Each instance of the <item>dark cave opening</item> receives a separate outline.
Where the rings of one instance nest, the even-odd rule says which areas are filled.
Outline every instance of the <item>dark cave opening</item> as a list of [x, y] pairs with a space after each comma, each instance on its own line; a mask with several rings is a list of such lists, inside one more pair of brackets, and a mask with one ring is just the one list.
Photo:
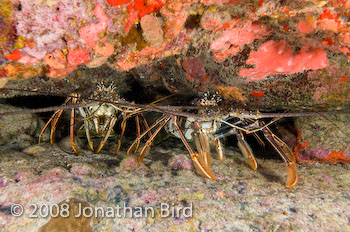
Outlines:
[[[23, 107], [29, 109], [37, 109], [52, 106], [59, 106], [63, 104], [66, 99], [63, 97], [40, 95], [34, 96], [22, 96], [5, 99], [1, 101], [7, 104], [18, 107]], [[263, 143], [259, 142], [253, 135], [246, 135], [245, 138], [247, 142], [251, 147], [255, 156], [258, 158], [271, 159], [281, 159], [275, 150], [263, 136], [262, 131], [257, 133]], [[296, 136], [296, 132], [294, 126], [294, 119], [283, 119], [271, 125], [270, 128], [275, 134], [283, 140], [284, 135], [279, 133], [281, 127], [286, 131]], [[69, 130], [70, 110], [65, 110], [58, 123], [56, 134], [56, 142], [69, 135]], [[182, 143], [181, 140], [172, 136], [168, 137], [164, 129], [162, 131], [152, 146], [160, 146], [166, 149], [171, 149], [171, 144], [176, 143]], [[136, 124], [134, 119], [129, 119], [127, 125], [127, 129], [125, 133], [122, 146], [125, 148], [132, 143], [132, 142], [136, 137], [137, 129]], [[104, 150], [114, 147], [119, 137], [121, 130], [121, 120], [118, 120], [113, 129], [117, 136], [108, 139], [107, 145]], [[130, 94], [133, 94], [133, 98], [137, 99], [140, 101], [147, 101], [147, 99], [142, 97], [144, 93], [139, 84], [135, 82], [130, 90]], [[237, 140], [235, 136], [228, 136], [222, 140], [224, 147], [230, 147], [235, 150], [239, 151], [237, 144]], [[162, 115], [158, 113], [151, 113], [147, 112], [145, 115], [150, 126], [156, 119]], [[54, 112], [44, 112], [37, 115], [45, 122], [49, 120], [53, 113]], [[83, 123], [80, 115], [76, 113], [75, 125], [76, 131], [78, 130]], [[212, 152], [215, 153], [215, 148], [212, 146]], [[141, 127], [141, 131], [146, 129]], [[83, 138], [81, 139], [84, 141], [87, 139]], [[145, 138], [142, 142], [146, 142]], [[167, 142], [163, 143], [165, 139]]]

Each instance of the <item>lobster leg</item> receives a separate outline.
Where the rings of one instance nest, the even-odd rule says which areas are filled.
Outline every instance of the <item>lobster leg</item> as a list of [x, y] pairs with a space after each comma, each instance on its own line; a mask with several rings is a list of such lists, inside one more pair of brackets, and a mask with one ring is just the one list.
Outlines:
[[286, 164], [287, 175], [287, 179], [286, 188], [290, 189], [294, 187], [296, 184], [298, 179], [298, 175], [296, 167], [296, 160], [294, 155], [286, 143], [284, 142], [274, 134], [271, 132], [269, 128], [266, 127], [262, 129], [263, 132], [265, 137], [275, 149], [281, 157]]
[[58, 121], [61, 116], [63, 112], [63, 110], [59, 110], [56, 112], [58, 113], [53, 116], [54, 117], [52, 122], [50, 134], [50, 143], [53, 144], [54, 142], [54, 136], [57, 126]]
[[79, 110], [79, 111], [84, 120], [84, 125], [83, 125], [85, 129], [85, 133], [88, 141], [89, 146], [92, 152], [93, 150], [94, 152], [94, 147], [93, 142], [91, 138], [89, 127], [89, 121], [92, 119], [88, 119], [87, 114], [84, 109], [84, 108], [81, 107], [77, 109]]
[[142, 161], [144, 157], [148, 152], [152, 143], [156, 136], [160, 131], [168, 122], [169, 121], [171, 117], [169, 116], [168, 115], [155, 131], [152, 135], [146, 142], [143, 148], [141, 149], [140, 154], [138, 158], [138, 163], [139, 165]]
[[204, 162], [206, 166], [210, 167], [210, 148], [208, 136], [205, 133], [201, 132], [196, 134], [195, 133], [194, 139], [195, 137], [195, 142], [198, 153], [201, 157]]
[[238, 141], [238, 143], [237, 144], [245, 158], [248, 159], [249, 165], [255, 172], [257, 169], [257, 163], [254, 156], [251, 148], [247, 142], [246, 141], [242, 132], [242, 131], [235, 129], [236, 130], [236, 134]]
[[[63, 112], [63, 110], [58, 110], [54, 112], [54, 113], [49, 120], [45, 125], [41, 131], [39, 137], [39, 144], [41, 141], [42, 136], [50, 123], [51, 122], [52, 122], [52, 126], [54, 126], [54, 130], [51, 126], [50, 139], [50, 143], [53, 144], [54, 142], [54, 134], [58, 120]], [[68, 97], [63, 105], [66, 105], [72, 98], [73, 97]], [[53, 120], [55, 121], [52, 121]]]
[[190, 154], [192, 160], [195, 167], [201, 174], [207, 178], [216, 180], [216, 178], [214, 174], [206, 164], [202, 157], [197, 154], [199, 153], [194, 152], [194, 151], [191, 147], [187, 141], [180, 128], [178, 124], [177, 117], [178, 116], [173, 116], [173, 123], [176, 128], [179, 135], [186, 148]]
[[264, 142], [257, 133], [253, 133], [254, 136], [262, 148], [263, 148], [265, 154], [266, 150], [266, 147]]
[[166, 120], [170, 117], [166, 115], [164, 115], [161, 117], [145, 131], [139, 136], [135, 139], [128, 149], [126, 154], [127, 156], [129, 155], [131, 151], [138, 142], [148, 133], [155, 127], [159, 124], [165, 120]]
[[85, 131], [89, 146], [92, 151], [94, 151], [93, 141], [92, 140], [90, 135], [89, 124], [88, 120], [85, 120], [84, 118], [84, 123]]
[[94, 127], [95, 125], [95, 130], [96, 134], [100, 134], [100, 129], [99, 131], [100, 127], [99, 129], [100, 121], [98, 117], [94, 117], [93, 119]]
[[102, 134], [107, 130], [108, 126], [109, 125], [110, 125], [111, 118], [106, 118], [106, 119], [103, 126], [102, 127], [100, 134], [101, 133]]
[[[149, 126], [147, 122], [147, 121], [142, 113], [141, 112], [140, 116], [142, 119], [143, 125], [144, 125], [146, 130], [150, 129], [149, 128]], [[152, 137], [152, 132], [151, 131], [148, 132], [150, 137], [151, 135]]]
[[[51, 117], [47, 123], [45, 125], [41, 131], [39, 137], [39, 143], [41, 143], [41, 140], [42, 136], [50, 123], [53, 119], [54, 117], [55, 119], [56, 114], [57, 114], [62, 110], [57, 110]], [[51, 139], [51, 135], [50, 137], [50, 143], [52, 144], [53, 141]]]
[[98, 147], [95, 152], [95, 153], [99, 153], [102, 149], [108, 138], [117, 120], [117, 117], [112, 117], [112, 119], [111, 119], [109, 124], [108, 129], [103, 140], [100, 143]]
[[218, 159], [221, 160], [225, 159], [224, 158], [224, 149], [221, 142], [219, 138], [215, 138], [214, 140], [214, 144], [218, 155]]
[[[140, 126], [139, 116], [137, 114], [135, 117], [135, 121], [137, 129], [137, 133], [138, 137], [141, 135], [141, 131]], [[137, 152], [138, 148], [139, 148], [140, 140], [139, 140], [136, 145], [134, 152]]]
[[[76, 145], [74, 138], [74, 126], [75, 112], [75, 108], [73, 108], [71, 109], [71, 113], [70, 130], [70, 140], [71, 146], [74, 151], [75, 154], [79, 154], [79, 151]], [[72, 99], [72, 103], [75, 104], [76, 104], [77, 100], [77, 98], [73, 97]]]
[[119, 152], [124, 134], [126, 128], [127, 118], [126, 113], [123, 112], [123, 119], [121, 125], [121, 132], [120, 136], [118, 140], [117, 149], [116, 147], [115, 154], [117, 154]]

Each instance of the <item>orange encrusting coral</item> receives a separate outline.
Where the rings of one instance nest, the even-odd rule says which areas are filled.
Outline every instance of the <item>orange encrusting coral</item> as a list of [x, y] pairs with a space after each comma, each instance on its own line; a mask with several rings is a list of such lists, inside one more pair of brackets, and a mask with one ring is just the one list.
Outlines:
[[90, 61], [90, 57], [89, 50], [85, 49], [76, 48], [78, 49], [70, 50], [69, 50], [67, 58], [67, 61], [69, 65], [75, 66], [87, 63]]
[[[231, 26], [229, 22], [230, 18], [231, 17], [227, 17], [226, 21], [224, 15], [220, 14], [219, 12], [207, 10], [207, 11], [204, 12], [201, 18], [201, 25], [203, 29], [210, 31], [218, 31], [229, 28]], [[224, 25], [225, 23], [225, 27]]]
[[114, 50], [114, 46], [110, 43], [101, 44], [97, 43], [94, 49], [97, 54], [101, 56], [111, 56], [113, 54]]
[[310, 24], [309, 22], [305, 21], [300, 21], [298, 24], [297, 28], [299, 32], [306, 34], [312, 32], [315, 28], [315, 24]]
[[173, 39], [180, 34], [181, 30], [182, 30], [187, 18], [189, 14], [188, 8], [195, 2], [190, 1], [176, 0], [168, 0], [170, 1], [166, 1], [164, 6], [160, 9], [160, 13], [164, 16], [166, 16], [166, 20], [164, 24], [164, 26], [165, 38], [169, 40]]
[[131, 2], [131, 0], [106, 0], [108, 4], [114, 6], [118, 6], [127, 4]]
[[253, 90], [252, 92], [251, 90], [251, 96], [252, 96], [256, 98], [260, 98], [265, 96], [264, 92], [262, 91], [257, 91]]
[[337, 31], [342, 29], [343, 28], [343, 24], [342, 23], [338, 18], [336, 14], [331, 12], [327, 9], [325, 9], [322, 14], [318, 17], [317, 22], [318, 26], [322, 29], [327, 30]]
[[83, 64], [84, 64], [90, 61], [90, 59], [89, 50], [83, 49], [77, 48], [79, 49], [69, 50], [69, 52], [67, 58], [66, 57], [61, 50], [57, 50], [51, 54], [47, 54], [44, 59], [45, 63], [50, 67], [50, 70], [46, 75], [50, 77], [63, 77], [76, 69], [77, 69], [78, 65]]
[[337, 151], [331, 151], [329, 154], [325, 159], [326, 162], [334, 163], [339, 162], [345, 162], [350, 161], [350, 158], [348, 157], [343, 156], [343, 151], [341, 150]]
[[51, 67], [51, 68], [58, 69], [64, 69], [66, 66], [66, 58], [64, 54], [59, 50], [57, 50], [52, 54], [47, 54], [44, 58], [45, 63]]
[[15, 50], [9, 54], [5, 56], [5, 59], [13, 61], [19, 60], [21, 57], [22, 56], [20, 51], [17, 49]]
[[248, 77], [247, 81], [258, 81], [270, 75], [281, 74], [291, 74], [300, 72], [306, 70], [315, 70], [324, 68], [328, 66], [327, 52], [323, 48], [307, 47], [302, 47], [298, 53], [294, 55], [292, 48], [289, 47], [284, 40], [280, 41], [269, 40], [261, 45], [258, 51], [252, 51], [246, 63], [249, 64], [255, 65], [255, 67], [251, 69], [242, 69], [239, 71], [239, 75]]
[[20, 62], [18, 63], [33, 65], [37, 63], [38, 63], [39, 59], [32, 57], [28, 55], [22, 55], [20, 59], [16, 61]]
[[139, 51], [135, 53], [128, 53], [124, 55], [121, 55], [120, 57], [114, 65], [115, 65], [115, 67], [121, 70], [129, 70], [139, 65], [142, 65], [147, 63], [158, 55], [159, 55], [159, 53], [163, 51], [166, 45], [167, 44], [163, 44], [163, 46], [157, 49], [155, 48], [150, 47], [146, 47], [140, 51]]
[[141, 20], [140, 24], [143, 31], [143, 36], [147, 43], [150, 47], [158, 48], [161, 47], [164, 41], [163, 35], [164, 35], [162, 28], [160, 23], [156, 17], [151, 15], [145, 15]]
[[10, 76], [14, 75], [17, 71], [17, 69], [13, 64], [9, 63], [10, 64], [6, 64], [4, 68], [4, 69], [8, 76]]
[[259, 0], [258, 6], [261, 7], [263, 6], [264, 0]]
[[228, 22], [224, 22], [226, 23], [223, 23], [221, 27], [217, 28], [216, 31], [218, 31], [226, 29], [230, 27], [230, 24]]
[[252, 43], [256, 39], [260, 39], [264, 36], [270, 34], [266, 29], [266, 27], [250, 21], [243, 22], [237, 19], [233, 19], [229, 24], [232, 28], [227, 29], [222, 32], [222, 35], [211, 43], [210, 48], [213, 52], [214, 60], [217, 62], [222, 62], [227, 59], [229, 55], [234, 55], [240, 51], [242, 46], [246, 44]]
[[27, 66], [20, 63], [7, 63], [2, 70], [0, 70], [0, 78], [1, 80], [1, 77], [5, 77], [1, 81], [0, 86], [6, 83], [7, 82], [7, 78], [5, 76], [1, 76], [2, 75], [6, 74], [7, 77], [14, 76], [17, 78], [20, 77], [28, 78], [36, 75], [41, 72], [37, 68], [33, 68], [33, 67], [28, 68]]
[[183, 29], [183, 25], [185, 24], [188, 14], [187, 12], [181, 12], [177, 14], [176, 14], [173, 16], [168, 16], [166, 22], [165, 20], [164, 27], [165, 35], [164, 35], [166, 39], [173, 39], [180, 34], [181, 30]]
[[134, 0], [134, 2], [129, 4], [127, 7], [129, 14], [126, 19], [124, 26], [125, 32], [127, 34], [134, 23], [136, 22], [144, 16], [153, 13], [158, 12], [165, 3], [165, 1], [159, 0]]
[[165, 3], [165, 1], [159, 0], [134, 0], [134, 2], [133, 3], [128, 5], [127, 8], [128, 10], [133, 9], [137, 10], [138, 12], [138, 17], [141, 18], [144, 16], [144, 15], [153, 13], [158, 12]]
[[344, 83], [345, 82], [347, 81], [347, 77], [345, 76], [344, 76], [340, 78], [339, 81], [340, 82]]

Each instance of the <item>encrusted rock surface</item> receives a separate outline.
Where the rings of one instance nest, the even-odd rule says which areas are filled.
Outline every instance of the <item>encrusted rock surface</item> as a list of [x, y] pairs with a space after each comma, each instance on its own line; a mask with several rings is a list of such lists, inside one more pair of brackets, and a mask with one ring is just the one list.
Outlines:
[[[252, 171], [235, 147], [226, 146], [224, 161], [212, 160], [212, 169], [217, 175], [216, 181], [206, 179], [198, 175], [192, 167], [188, 167], [188, 154], [180, 140], [173, 139], [152, 146], [150, 152], [143, 161], [142, 166], [138, 168], [134, 156], [126, 157], [123, 149], [117, 156], [112, 153], [115, 143], [109, 140], [112, 149], [107, 148], [99, 155], [83, 149], [79, 156], [63, 151], [57, 144], [51, 145], [46, 143], [28, 148], [24, 152], [8, 149], [0, 149], [0, 191], [1, 219], [0, 230], [5, 231], [72, 231], [124, 231], [128, 230], [147, 231], [231, 231], [235, 230], [246, 231], [256, 230], [269, 231], [306, 231], [330, 231], [349, 230], [350, 207], [349, 194], [349, 164], [302, 163], [298, 165], [299, 181], [294, 189], [288, 190], [284, 187], [286, 176], [285, 164], [277, 158], [268, 160], [258, 159], [258, 171]], [[152, 207], [155, 211], [154, 217], [133, 218], [116, 216], [109, 218], [100, 216], [96, 218], [85, 217], [55, 218], [46, 217], [30, 218], [30, 204], [64, 204], [67, 199], [75, 214], [80, 202], [83, 206], [95, 208], [100, 207], [112, 207]], [[193, 217], [161, 217], [160, 203], [178, 207], [193, 206]], [[11, 207], [15, 204], [22, 204], [26, 212], [20, 217], [11, 216]]]
[[[67, 1], [55, 0], [34, 2], [27, 0], [11, 1], [7, 0], [0, 4], [1, 25], [0, 52], [0, 87], [20, 89], [15, 93], [21, 95], [28, 94], [22, 89], [34, 89], [51, 94], [67, 90], [62, 87], [67, 85], [70, 91], [66, 95], [78, 90], [83, 92], [88, 88], [94, 88], [95, 81], [100, 80], [94, 69], [98, 67], [109, 68], [119, 75], [104, 75], [103, 80], [119, 82], [123, 77], [128, 76], [152, 93], [164, 95], [174, 93], [183, 96], [187, 94], [198, 96], [207, 91], [215, 91], [224, 87], [235, 90], [235, 98], [225, 99], [233, 105], [249, 109], [272, 110], [347, 110], [349, 106], [349, 69], [350, 39], [349, 1], [286, 1], [282, 2], [268, 1], [207, 1], [157, 0], [150, 3], [143, 0], [136, 1], [102, 0]], [[123, 85], [117, 88], [122, 91]], [[84, 71], [87, 67], [92, 70]]]
[[335, 115], [324, 117], [299, 118], [296, 122], [296, 127], [298, 131], [297, 144], [295, 147], [295, 154], [300, 161], [313, 161], [313, 160], [329, 162], [348, 162], [350, 159], [350, 151], [349, 128], [349, 117], [348, 113], [343, 115]]

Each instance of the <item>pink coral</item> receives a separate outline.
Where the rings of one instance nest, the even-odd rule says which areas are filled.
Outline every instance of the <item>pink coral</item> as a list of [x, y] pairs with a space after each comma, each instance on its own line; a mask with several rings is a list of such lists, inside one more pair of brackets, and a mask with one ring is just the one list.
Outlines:
[[329, 149], [321, 148], [317, 149], [311, 150], [304, 150], [298, 153], [298, 158], [302, 160], [322, 160], [326, 158], [330, 152]]
[[164, 25], [165, 35], [166, 39], [173, 39], [180, 34], [180, 33], [183, 28], [184, 23], [185, 24], [188, 14], [188, 12], [180, 12], [173, 16], [169, 16], [166, 21]]
[[65, 1], [60, 1], [53, 6], [47, 4], [53, 4], [53, 2], [49, 1], [41, 3], [38, 1], [16, 0], [16, 5], [20, 5], [21, 8], [14, 7], [13, 9], [15, 13], [17, 35], [33, 41], [34, 46], [26, 46], [21, 49], [22, 53], [41, 60], [46, 54], [51, 53], [56, 50], [65, 48], [67, 46], [63, 38], [70, 38], [67, 42], [72, 47], [76, 47], [80, 44], [78, 41], [79, 36], [77, 27], [81, 24], [82, 21], [87, 22], [93, 21], [89, 13], [86, 1], [75, 0]]
[[215, 11], [215, 12], [208, 10], [207, 11], [206, 10], [201, 18], [201, 26], [206, 30], [212, 31], [216, 29], [223, 24], [222, 14], [219, 14], [221, 13]]
[[183, 155], [176, 155], [169, 160], [168, 165], [171, 169], [176, 170], [187, 169], [191, 169], [192, 167], [192, 161], [187, 156]]
[[147, 204], [155, 204], [156, 202], [157, 197], [158, 193], [154, 190], [152, 189], [148, 189], [150, 190], [142, 190], [140, 193], [139, 191], [140, 199], [142, 202], [142, 203], [146, 205]]
[[64, 77], [71, 72], [72, 72], [78, 67], [76, 66], [67, 66], [66, 68], [62, 69], [56, 69], [50, 68], [50, 69], [49, 73], [46, 73], [46, 76], [51, 77], [58, 77], [62, 78]]
[[125, 20], [124, 28], [125, 30], [125, 34], [128, 34], [131, 28], [138, 19], [138, 15], [139, 13], [138, 11], [134, 9], [130, 9], [128, 14]]
[[230, 48], [222, 52], [215, 52], [213, 53], [214, 59], [215, 61], [219, 63], [225, 61], [228, 57], [228, 56], [236, 54], [241, 50], [240, 47], [235, 46], [231, 46]]
[[52, 54], [47, 54], [44, 58], [45, 63], [49, 65], [51, 68], [58, 69], [64, 69], [66, 66], [66, 58], [64, 54], [59, 50], [57, 50]]
[[224, 5], [236, 3], [243, 1], [241, 0], [205, 0], [203, 1], [204, 5]]
[[68, 64], [73, 65], [71, 66], [76, 66], [82, 64], [88, 63], [90, 61], [90, 57], [89, 50], [83, 49], [78, 48], [78, 49], [73, 50], [69, 50], [69, 52], [67, 58]]
[[160, 9], [161, 14], [168, 17], [170, 16], [174, 16], [177, 12], [181, 12], [184, 7], [189, 6], [188, 4], [192, 4], [190, 2], [186, 3], [184, 1], [180, 0], [170, 0], [166, 1], [164, 6]]
[[343, 156], [347, 158], [350, 158], [350, 144], [344, 152], [343, 151]]
[[129, 70], [135, 67], [140, 65], [147, 64], [149, 61], [154, 59], [157, 55], [162, 56], [158, 54], [163, 51], [166, 45], [165, 43], [161, 48], [157, 49], [156, 48], [146, 47], [140, 51], [139, 51], [135, 53], [128, 53], [124, 55], [121, 56], [115, 64], [115, 67], [122, 70]]
[[137, 158], [134, 156], [126, 156], [120, 163], [120, 169], [125, 170], [132, 170], [147, 171], [148, 169], [143, 163], [139, 164], [138, 165]]
[[216, 62], [221, 62], [225, 60], [229, 55], [233, 55], [240, 51], [241, 46], [246, 44], [251, 43], [256, 39], [262, 38], [263, 36], [268, 34], [265, 27], [263, 27], [258, 24], [254, 24], [253, 22], [249, 21], [242, 23], [236, 19], [230, 22], [230, 24], [233, 28], [225, 30], [219, 38], [215, 40], [211, 43], [210, 48], [214, 53], [214, 58]]
[[91, 24], [87, 26], [80, 28], [79, 32], [80, 36], [80, 38], [84, 40], [87, 45], [92, 48], [95, 46], [96, 42], [100, 40], [100, 35], [104, 33], [106, 31], [109, 21], [110, 21], [108, 17], [105, 13], [101, 5], [100, 4], [96, 4], [96, 6], [94, 10], [95, 17], [100, 21], [96, 24]]
[[20, 63], [24, 64], [28, 64], [33, 65], [38, 63], [39, 59], [26, 55], [22, 56], [18, 61]]
[[297, 27], [297, 30], [298, 28], [299, 32], [304, 33], [306, 34], [311, 32], [314, 28], [315, 30], [315, 23], [311, 24], [307, 23], [309, 22], [304, 21], [300, 21]]
[[251, 53], [246, 63], [255, 65], [255, 68], [249, 69], [244, 69], [240, 70], [239, 75], [248, 77], [248, 81], [255, 81], [260, 80], [270, 75], [279, 74], [291, 74], [299, 72], [306, 70], [315, 70], [324, 68], [328, 66], [327, 54], [323, 48], [303, 47], [297, 54], [293, 54], [293, 49], [286, 45], [286, 41], [275, 41], [271, 40], [264, 43], [260, 46], [259, 50]]
[[143, 36], [144, 38], [150, 46], [151, 47], [157, 48], [161, 47], [164, 40], [163, 37], [163, 31], [160, 23], [156, 17], [151, 15], [145, 15], [141, 20], [141, 27], [143, 31]]
[[97, 173], [98, 173], [96, 169], [93, 166], [86, 163], [74, 163], [70, 169], [70, 172], [75, 175], [93, 175]]
[[96, 44], [95, 49], [96, 53], [101, 56], [107, 56], [107, 57], [112, 55], [114, 51], [114, 47], [113, 45], [109, 43], [106, 43], [101, 46], [98, 44]]
[[85, 64], [87, 67], [91, 68], [95, 68], [100, 66], [107, 62], [108, 58], [107, 56], [100, 56], [102, 57], [97, 57], [92, 59], [89, 63]]
[[192, 1], [172, 0], [168, 0], [170, 1], [166, 1], [165, 5], [160, 9], [161, 14], [167, 18], [166, 22], [164, 24], [165, 38], [168, 39], [173, 39], [180, 34], [181, 30], [182, 30], [188, 16], [188, 10], [187, 10], [193, 2]]
[[333, 13], [327, 9], [325, 9], [322, 14], [321, 14], [317, 20], [317, 23], [320, 28], [326, 30], [337, 31], [342, 29], [343, 27], [343, 25], [340, 19], [338, 18], [336, 13]]
[[67, 64], [67, 60], [65, 55], [63, 54], [61, 50], [57, 50], [52, 53], [53, 54], [47, 54], [44, 58], [44, 62], [50, 67], [50, 71], [45, 74], [50, 77], [63, 77], [69, 73], [73, 71], [78, 67], [76, 66], [72, 66]]
[[341, 37], [343, 42], [347, 44], [350, 44], [350, 27], [348, 31], [346, 31], [342, 32]]

